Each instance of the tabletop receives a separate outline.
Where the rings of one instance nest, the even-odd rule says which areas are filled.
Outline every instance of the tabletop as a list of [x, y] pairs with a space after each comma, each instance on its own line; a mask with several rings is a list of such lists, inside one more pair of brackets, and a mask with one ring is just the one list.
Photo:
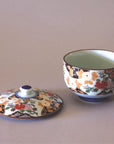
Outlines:
[[72, 0], [32, 0], [16, 0], [5, 1], [1, 0], [0, 3], [0, 76], [0, 91], [4, 91], [13, 88], [18, 88], [23, 85], [27, 84], [41, 89], [46, 89], [59, 95], [64, 100], [64, 108], [58, 113], [50, 117], [34, 120], [14, 120], [2, 117], [0, 117], [0, 144], [114, 144], [114, 100], [113, 96], [109, 98], [109, 100], [105, 102], [94, 104], [85, 103], [79, 100], [78, 96], [73, 94], [65, 85], [63, 75], [63, 56], [68, 52], [81, 49], [102, 49], [114, 51], [114, 1], [112, 0]]

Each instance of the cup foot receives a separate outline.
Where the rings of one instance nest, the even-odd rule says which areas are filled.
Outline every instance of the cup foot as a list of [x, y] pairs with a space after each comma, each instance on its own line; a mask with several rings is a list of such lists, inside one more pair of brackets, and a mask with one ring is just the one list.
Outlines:
[[80, 99], [87, 102], [96, 103], [107, 101], [109, 97], [99, 98], [88, 98], [80, 96], [79, 97]]

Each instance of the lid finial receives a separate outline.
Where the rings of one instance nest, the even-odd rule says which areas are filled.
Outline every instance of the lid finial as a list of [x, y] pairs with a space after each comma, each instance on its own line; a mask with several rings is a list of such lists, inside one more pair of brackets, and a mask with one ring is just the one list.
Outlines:
[[34, 97], [38, 95], [38, 92], [34, 91], [36, 90], [33, 90], [31, 86], [28, 85], [24, 85], [20, 87], [20, 92], [19, 90], [16, 94], [17, 97], [24, 98], [30, 98]]

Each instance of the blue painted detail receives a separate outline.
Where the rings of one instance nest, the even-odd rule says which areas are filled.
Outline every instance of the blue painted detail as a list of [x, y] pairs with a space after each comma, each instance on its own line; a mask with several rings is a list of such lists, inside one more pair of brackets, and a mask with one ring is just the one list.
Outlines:
[[24, 89], [31, 89], [32, 87], [28, 85], [25, 85], [21, 87]]
[[108, 99], [108, 97], [102, 98], [87, 98], [79, 96], [79, 98], [83, 100], [84, 101], [91, 102], [95, 103], [93, 102], [100, 102], [104, 101]]
[[15, 93], [16, 97], [23, 99], [28, 99], [33, 98], [39, 95], [40, 94], [36, 91], [34, 91], [35, 93], [35, 95], [30, 97], [22, 97], [19, 95], [18, 94], [19, 91], [18, 91]]
[[78, 75], [75, 73], [79, 70], [76, 68], [74, 68], [73, 71], [73, 76], [74, 78], [78, 78]]

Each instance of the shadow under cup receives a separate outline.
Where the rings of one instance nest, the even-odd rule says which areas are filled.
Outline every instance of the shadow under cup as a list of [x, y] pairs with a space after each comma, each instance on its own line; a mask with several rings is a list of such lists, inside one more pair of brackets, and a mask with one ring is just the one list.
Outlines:
[[80, 50], [78, 51], [74, 51], [69, 53], [65, 55], [63, 59], [64, 61], [63, 69], [64, 73], [64, 79], [67, 86], [73, 92], [78, 95], [81, 99], [92, 102], [98, 102], [110, 96], [114, 93], [114, 52], [103, 50]]

